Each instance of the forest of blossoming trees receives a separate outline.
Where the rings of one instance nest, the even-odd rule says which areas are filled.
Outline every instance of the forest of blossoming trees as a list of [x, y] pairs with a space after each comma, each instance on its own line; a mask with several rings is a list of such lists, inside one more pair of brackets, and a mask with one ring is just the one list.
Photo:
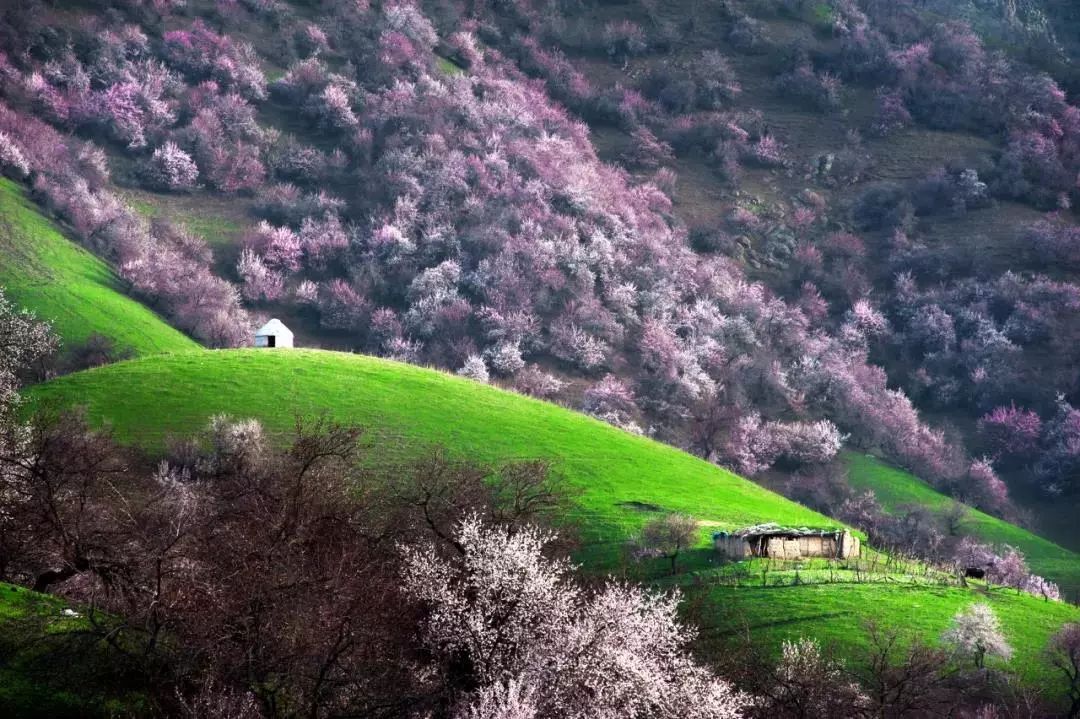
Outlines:
[[[986, 510], [1005, 510], [1008, 491], [988, 461], [1023, 468], [1045, 492], [1073, 492], [1080, 447], [1071, 404], [1077, 286], [1044, 275], [963, 273], [964, 256], [942, 260], [917, 233], [920, 218], [973, 211], [1005, 198], [1068, 214], [1080, 165], [1080, 114], [1050, 77], [1024, 70], [957, 21], [930, 28], [894, 5], [830, 3], [830, 50], [778, 49], [762, 23], [728, 2], [716, 5], [732, 52], [777, 55], [775, 89], [818, 113], [835, 112], [848, 85], [874, 87], [877, 114], [862, 132], [883, 137], [915, 124], [1003, 138], [1002, 152], [984, 167], [940, 169], [919, 182], [871, 184], [851, 204], [848, 227], [821, 192], [803, 191], [782, 223], [796, 241], [781, 279], [751, 279], [728, 252], [734, 235], [764, 232], [764, 219], [738, 205], [723, 227], [686, 227], [672, 207], [673, 159], [692, 153], [707, 157], [720, 181], [736, 188], [745, 172], [796, 170], [804, 160], [769, 129], [769, 117], [735, 102], [743, 90], [732, 61], [718, 50], [704, 50], [687, 63], [653, 64], [634, 87], [595, 85], [569, 56], [601, 57], [616, 65], [673, 48], [671, 22], [618, 21], [585, 30], [546, 3], [319, 3], [314, 22], [282, 2], [218, 2], [204, 14], [183, 3], [127, 1], [65, 23], [59, 10], [34, 2], [5, 10], [0, 65], [0, 161], [93, 250], [115, 263], [133, 291], [198, 339], [215, 347], [245, 344], [256, 314], [284, 306], [354, 349], [442, 367], [575, 405], [615, 424], [681, 445], [744, 473], [829, 461], [843, 445], [879, 451]], [[245, 198], [253, 214], [231, 273], [219, 277], [208, 245], [180, 225], [143, 219], [115, 189], [134, 182], [164, 193], [214, 193]], [[1031, 225], [1024, 239], [1034, 263], [1072, 264], [1075, 231], [1060, 215]], [[988, 432], [970, 459], [961, 440], [921, 421], [919, 408], [967, 412]], [[848, 186], [866, 174], [857, 131], [819, 176], [823, 189]], [[599, 161], [586, 123], [622, 128], [633, 140], [622, 167]], [[273, 25], [281, 70], [269, 79], [258, 51], [242, 34], [245, 21]], [[1039, 419], [1039, 436], [1016, 440], [1007, 413], [1013, 404]], [[888, 234], [887, 251], [871, 250], [855, 232]], [[295, 114], [286, 132], [273, 121], [275, 107]], [[775, 0], [768, 12], [795, 12], [802, 3]], [[654, 18], [657, 7], [645, 2], [638, 14]]]
[[[253, 194], [260, 222], [251, 229], [236, 268], [242, 297], [253, 306], [276, 301], [310, 308], [323, 328], [346, 332], [364, 350], [455, 369], [478, 357], [495, 376], [525, 389], [551, 392], [560, 382], [544, 376], [547, 363], [599, 383], [585, 399], [594, 413], [676, 439], [697, 423], [707, 454], [752, 474], [783, 456], [827, 458], [838, 450], [842, 430], [859, 446], [878, 446], [934, 477], [963, 472], [963, 462], [865, 359], [867, 341], [881, 327], [875, 311], [860, 304], [837, 332], [748, 279], [731, 260], [693, 253], [658, 184], [598, 162], [586, 129], [492, 48], [481, 51], [467, 24], [447, 39], [469, 72], [447, 76], [436, 71], [436, 30], [419, 9], [405, 2], [378, 9], [346, 3], [329, 8], [338, 37], [302, 31], [296, 59], [281, 78], [267, 84], [249, 48], [197, 20], [153, 38], [135, 24], [75, 27], [68, 38], [33, 33], [39, 14], [10, 10], [10, 50], [3, 67], [5, 154], [10, 172], [28, 176], [36, 192], [91, 247], [115, 262], [133, 289], [202, 340], [222, 347], [245, 342], [248, 324], [237, 292], [209, 272], [209, 253], [201, 240], [165, 223], [147, 225], [109, 190], [107, 158], [89, 139], [133, 160], [131, 172], [166, 190], [180, 191], [197, 183], [221, 192]], [[317, 148], [258, 123], [257, 106], [276, 101], [298, 107]], [[759, 161], [773, 151], [732, 120], [724, 126]], [[326, 43], [337, 44], [346, 63], [335, 73], [319, 57]], [[713, 427], [716, 402], [732, 409]]]

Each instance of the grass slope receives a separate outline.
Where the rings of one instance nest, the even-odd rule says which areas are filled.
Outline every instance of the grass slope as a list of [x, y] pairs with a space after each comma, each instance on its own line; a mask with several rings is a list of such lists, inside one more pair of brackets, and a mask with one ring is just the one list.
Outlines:
[[[115, 656], [84, 633], [86, 619], [66, 615], [67, 604], [61, 599], [0, 582], [0, 705], [4, 717], [55, 719], [149, 715], [146, 696], [126, 680]], [[69, 659], [73, 644], [91, 651], [95, 661], [72, 663]]]
[[106, 264], [62, 235], [57, 226], [41, 214], [18, 184], [0, 177], [0, 285], [17, 304], [35, 312], [39, 318], [49, 320], [66, 344], [79, 343], [94, 333], [111, 337], [119, 348], [126, 348], [138, 355], [198, 349], [197, 343], [171, 326], [144, 305], [122, 293], [120, 281]]
[[783, 641], [812, 636], [850, 659], [860, 657], [858, 649], [870, 645], [864, 625], [868, 620], [934, 642], [948, 626], [953, 615], [976, 600], [990, 605], [1001, 621], [1002, 629], [1015, 654], [1008, 666], [1030, 683], [1040, 683], [1052, 691], [1062, 683], [1042, 654], [1048, 640], [1064, 623], [1080, 621], [1080, 611], [1073, 605], [1049, 602], [1002, 589], [909, 586], [877, 583], [873, 584], [825, 584], [788, 587], [744, 587], [737, 589], [722, 587], [704, 590], [706, 600], [698, 620], [705, 646], [719, 651], [725, 639], [749, 631], [755, 640], [775, 650]]
[[[111, 423], [120, 439], [159, 448], [169, 434], [196, 431], [214, 413], [259, 417], [270, 431], [285, 433], [293, 422], [293, 412], [312, 413], [327, 410], [337, 419], [355, 421], [369, 428], [368, 444], [374, 461], [404, 460], [437, 443], [463, 455], [490, 461], [539, 457], [553, 460], [558, 471], [581, 491], [576, 510], [587, 546], [580, 559], [592, 570], [607, 571], [617, 568], [621, 544], [648, 515], [641, 507], [691, 513], [711, 529], [764, 521], [800, 524], [831, 524], [829, 520], [737, 476], [670, 447], [629, 434], [570, 411], [442, 373], [369, 357], [308, 350], [284, 351], [231, 350], [144, 358], [62, 377], [31, 390], [33, 401], [84, 405], [92, 421]], [[1037, 656], [1047, 637], [1065, 621], [1080, 621], [1080, 608], [1046, 602], [1000, 589], [911, 586], [903, 571], [889, 578], [890, 584], [839, 583], [791, 586], [788, 572], [772, 571], [764, 588], [752, 563], [733, 568], [746, 575], [740, 586], [714, 586], [713, 578], [729, 572], [706, 547], [707, 530], [701, 546], [682, 562], [683, 575], [661, 581], [685, 585], [707, 640], [721, 642], [748, 626], [775, 651], [781, 640], [803, 634], [834, 643], [839, 650], [850, 652], [866, 642], [864, 623], [872, 618], [885, 625], [910, 628], [934, 640], [959, 608], [974, 601], [989, 601], [998, 611], [1017, 650], [1016, 667], [1034, 681], [1049, 677], [1050, 669]], [[652, 567], [628, 567], [632, 576], [656, 577], [663, 569], [660, 563]], [[800, 572], [804, 582], [811, 576], [813, 567], [806, 563]]]
[[[962, 531], [975, 536], [986, 542], [999, 545], [1006, 544], [1017, 548], [1026, 555], [1031, 570], [1058, 583], [1069, 598], [1075, 600], [1080, 592], [1080, 556], [1022, 528], [972, 508], [961, 524]], [[861, 454], [849, 453], [846, 457], [850, 483], [855, 489], [872, 489], [885, 511], [895, 512], [906, 506], [917, 505], [936, 511], [944, 510], [953, 501], [912, 474], [886, 465], [876, 458]]]
[[296, 412], [311, 414], [327, 411], [337, 420], [357, 422], [369, 429], [369, 445], [375, 461], [404, 461], [438, 444], [460, 455], [490, 462], [532, 458], [550, 459], [568, 482], [581, 491], [578, 509], [590, 545], [607, 545], [611, 550], [645, 520], [642, 505], [696, 515], [710, 528], [731, 528], [763, 521], [819, 525], [833, 522], [729, 472], [666, 445], [626, 433], [581, 414], [444, 373], [364, 356], [309, 350], [280, 351], [236, 350], [179, 354], [130, 361], [64, 377], [33, 389], [34, 400], [84, 405], [92, 422], [110, 422], [119, 438], [152, 448], [160, 447], [170, 433], [189, 433], [203, 427], [210, 416], [219, 413], [260, 418], [269, 431], [287, 432]]

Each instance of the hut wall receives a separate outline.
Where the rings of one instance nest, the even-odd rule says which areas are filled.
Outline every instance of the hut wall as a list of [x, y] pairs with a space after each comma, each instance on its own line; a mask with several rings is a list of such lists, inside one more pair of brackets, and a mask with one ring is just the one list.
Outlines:
[[779, 559], [799, 559], [805, 557], [846, 558], [860, 556], [860, 539], [847, 531], [835, 534], [800, 536], [760, 535], [747, 538], [731, 536], [717, 536], [714, 540], [714, 547], [719, 553], [734, 559], [741, 559], [753, 556], [769, 557]]
[[836, 551], [835, 540], [829, 536], [804, 536], [799, 538], [801, 552], [804, 557], [830, 557], [835, 556]]
[[800, 543], [799, 538], [768, 537], [766, 547], [766, 556], [778, 559], [797, 559], [801, 557]]
[[840, 540], [840, 550], [837, 555], [841, 558], [847, 558], [860, 556], [861, 550], [860, 539], [850, 532], [845, 530], [841, 535]]
[[733, 559], [741, 559], [751, 556], [751, 550], [747, 541], [741, 537], [723, 536], [715, 537], [714, 544], [714, 548], [722, 554]]

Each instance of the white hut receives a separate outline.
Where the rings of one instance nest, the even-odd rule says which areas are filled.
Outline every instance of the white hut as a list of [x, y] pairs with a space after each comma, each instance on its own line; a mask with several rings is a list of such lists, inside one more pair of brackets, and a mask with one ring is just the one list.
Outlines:
[[270, 320], [256, 332], [254, 346], [258, 348], [292, 348], [294, 345], [294, 335], [281, 321], [275, 318]]

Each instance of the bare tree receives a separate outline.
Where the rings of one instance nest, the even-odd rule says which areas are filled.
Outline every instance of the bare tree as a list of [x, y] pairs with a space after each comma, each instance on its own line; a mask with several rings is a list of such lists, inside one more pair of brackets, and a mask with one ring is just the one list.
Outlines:
[[658, 556], [669, 560], [671, 575], [676, 573], [678, 556], [685, 550], [693, 546], [699, 538], [701, 524], [691, 516], [676, 514], [669, 514], [650, 521], [643, 527], [636, 542], [644, 556]]
[[867, 627], [869, 646], [864, 669], [860, 673], [861, 683], [865, 688], [875, 715], [883, 717], [910, 717], [945, 716], [961, 697], [951, 681], [955, 674], [950, 667], [950, 658], [946, 652], [922, 642], [916, 637], [907, 637], [897, 630], [884, 628], [872, 622]]
[[1080, 715], [1080, 624], [1070, 623], [1062, 627], [1050, 640], [1047, 651], [1051, 664], [1060, 671], [1065, 680], [1066, 694], [1069, 705], [1066, 715], [1069, 719], [1074, 719]]
[[956, 501], [952, 501], [944, 511], [942, 515], [948, 535], [952, 537], [960, 536], [962, 526], [971, 512], [967, 506]]
[[[413, 540], [418, 533], [431, 535], [444, 545], [462, 551], [453, 538], [455, 525], [467, 514], [478, 513], [493, 523], [514, 528], [530, 524], [546, 524], [554, 522], [573, 493], [544, 461], [523, 461], [491, 466], [454, 458], [443, 448], [436, 447], [418, 459], [403, 466], [380, 470], [363, 476], [360, 480], [367, 504], [382, 507], [383, 533]], [[560, 518], [560, 531], [572, 533], [573, 528]]]
[[126, 520], [123, 506], [116, 501], [117, 492], [125, 492], [131, 478], [124, 452], [105, 435], [90, 431], [79, 416], [39, 413], [29, 425], [19, 428], [20, 441], [0, 447], [0, 470], [3, 510], [0, 514], [0, 577], [28, 582], [35, 591], [44, 592], [83, 573], [91, 573], [112, 587], [130, 582], [131, 567], [118, 539]]

